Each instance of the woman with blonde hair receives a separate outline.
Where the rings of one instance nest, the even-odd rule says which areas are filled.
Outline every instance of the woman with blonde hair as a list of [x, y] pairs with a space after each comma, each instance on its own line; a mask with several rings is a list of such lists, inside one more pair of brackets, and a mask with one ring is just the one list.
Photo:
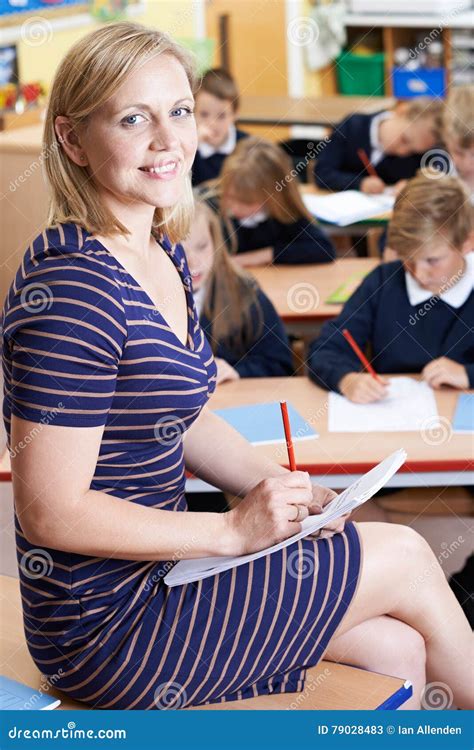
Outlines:
[[[206, 406], [215, 385], [216, 365], [197, 318], [185, 255], [178, 241], [189, 233], [190, 172], [196, 147], [193, 101], [194, 74], [186, 53], [164, 33], [123, 22], [94, 30], [71, 48], [57, 71], [48, 107], [44, 144], [53, 199], [49, 224], [27, 250], [8, 295], [2, 320], [5, 385], [4, 416], [11, 450], [17, 543], [26, 638], [34, 662], [67, 695], [102, 709], [160, 709], [236, 700], [261, 694], [303, 690], [306, 670], [325, 656], [402, 675], [414, 680], [416, 706], [425, 680], [425, 641], [429, 677], [450, 684], [457, 706], [472, 706], [471, 677], [467, 656], [471, 643], [471, 632], [433, 554], [418, 535], [404, 527], [339, 522], [322, 540], [304, 539], [273, 554], [193, 584], [167, 588], [162, 579], [177, 558], [243, 554], [260, 550], [301, 530], [302, 519], [318, 511], [334, 494], [312, 484], [305, 472], [290, 472], [260, 455]], [[185, 513], [185, 469], [243, 500], [229, 513]], [[430, 573], [414, 593], [409, 585], [428, 568]]]
[[332, 243], [306, 208], [299, 191], [297, 177], [289, 156], [276, 144], [254, 137], [248, 137], [238, 142], [234, 152], [224, 162], [219, 179], [202, 184], [203, 194], [220, 213], [223, 224], [223, 230], [231, 252], [237, 254], [237, 260], [241, 266], [261, 265], [272, 262], [276, 264], [327, 263], [334, 260], [335, 252]]
[[222, 233], [219, 218], [204, 201], [197, 200], [194, 219], [190, 233], [183, 243], [193, 285], [194, 298], [201, 326], [211, 345], [217, 367], [217, 383], [242, 377], [266, 377], [291, 375], [293, 371], [291, 350], [284, 326], [271, 302], [258, 285], [254, 278], [236, 265], [227, 250]]

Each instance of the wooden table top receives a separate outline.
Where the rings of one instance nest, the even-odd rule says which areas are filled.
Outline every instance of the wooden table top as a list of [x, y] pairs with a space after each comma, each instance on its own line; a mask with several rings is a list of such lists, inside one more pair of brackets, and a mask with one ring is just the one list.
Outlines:
[[[244, 379], [219, 385], [210, 402], [210, 409], [221, 409], [226, 407], [286, 400], [296, 408], [305, 420], [321, 436], [317, 439], [296, 441], [294, 445], [296, 461], [299, 469], [320, 475], [364, 473], [397, 449], [402, 448], [408, 452], [407, 461], [399, 471], [406, 473], [415, 472], [466, 471], [474, 469], [473, 436], [468, 434], [453, 434], [450, 427], [459, 392], [451, 389], [434, 391], [443, 428], [424, 433], [418, 432], [376, 432], [342, 433], [328, 432], [328, 393], [314, 384], [306, 377], [290, 377], [286, 378], [264, 378]], [[285, 443], [256, 447], [262, 455], [287, 466], [288, 460]]]
[[256, 279], [264, 292], [270, 299], [284, 322], [321, 322], [336, 317], [342, 309], [342, 304], [329, 304], [324, 301], [344, 283], [349, 284], [354, 289], [359, 285], [363, 277], [379, 264], [379, 260], [375, 258], [346, 258], [327, 264], [291, 265], [273, 265], [247, 268]]
[[395, 99], [386, 97], [346, 96], [341, 95], [314, 97], [260, 96], [242, 95], [238, 118], [240, 124], [309, 125], [332, 127], [346, 117], [355, 112], [359, 112], [369, 114], [393, 107], [395, 103]]

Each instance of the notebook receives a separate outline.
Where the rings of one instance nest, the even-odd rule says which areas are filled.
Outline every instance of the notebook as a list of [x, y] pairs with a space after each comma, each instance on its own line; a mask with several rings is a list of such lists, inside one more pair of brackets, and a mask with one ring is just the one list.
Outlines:
[[55, 708], [60, 705], [61, 701], [53, 696], [49, 696], [41, 692], [0, 674], [0, 710], [50, 710]]
[[325, 304], [344, 304], [358, 287], [363, 278], [368, 275], [369, 271], [358, 272], [351, 275], [325, 300]]
[[[214, 411], [231, 425], [245, 438], [253, 445], [262, 445], [286, 442], [280, 406], [280, 402], [269, 402], [222, 409]], [[295, 441], [313, 439], [319, 437], [318, 433], [311, 426], [289, 402], [287, 406], [292, 438]]]
[[303, 200], [309, 212], [319, 219], [340, 226], [344, 226], [383, 215], [393, 209], [395, 198], [393, 194], [385, 193], [374, 195], [367, 195], [357, 190], [349, 190], [325, 195], [317, 195], [307, 194], [303, 195]]
[[330, 392], [329, 400], [328, 431], [333, 432], [362, 432], [429, 431], [438, 430], [441, 426], [435, 397], [432, 389], [424, 382], [407, 377], [391, 379], [387, 397], [381, 400], [367, 404], [356, 404], [338, 393]]
[[330, 522], [349, 512], [369, 499], [384, 486], [402, 465], [406, 459], [406, 451], [399, 449], [357, 480], [329, 503], [322, 514], [308, 516], [302, 523], [302, 531], [279, 543], [257, 552], [235, 557], [227, 556], [180, 560], [164, 578], [164, 582], [170, 587], [193, 582], [209, 577], [280, 550], [297, 541], [317, 531]]
[[453, 419], [452, 428], [455, 433], [474, 433], [474, 394], [464, 393], [459, 395], [456, 408]]

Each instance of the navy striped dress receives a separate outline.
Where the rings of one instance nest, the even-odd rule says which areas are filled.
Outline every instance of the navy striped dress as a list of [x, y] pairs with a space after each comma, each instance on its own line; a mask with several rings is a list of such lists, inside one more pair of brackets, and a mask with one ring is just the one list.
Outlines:
[[[276, 553], [199, 582], [169, 589], [162, 580], [173, 561], [142, 561], [95, 558], [48, 549], [36, 549], [27, 540], [16, 517], [17, 545], [26, 638], [31, 655], [42, 673], [55, 679], [53, 684], [71, 697], [103, 709], [163, 709], [236, 700], [259, 695], [303, 690], [306, 669], [319, 661], [356, 591], [360, 567], [360, 541], [354, 524], [328, 540], [303, 540]], [[182, 434], [196, 418], [215, 387], [216, 367], [196, 314], [183, 248], [162, 244], [182, 278], [188, 304], [188, 336], [186, 346], [178, 340], [146, 293], [104, 246], [75, 224], [60, 224], [40, 234], [27, 251], [8, 295], [3, 315], [4, 419], [9, 435], [12, 414], [35, 423], [38, 434], [44, 424], [78, 427], [106, 425], [91, 488], [136, 504], [176, 512], [186, 512]]]

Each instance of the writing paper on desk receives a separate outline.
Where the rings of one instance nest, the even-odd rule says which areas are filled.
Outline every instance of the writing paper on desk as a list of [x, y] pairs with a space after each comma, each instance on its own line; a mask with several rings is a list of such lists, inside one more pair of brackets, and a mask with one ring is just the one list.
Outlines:
[[326, 304], [344, 304], [351, 297], [353, 293], [358, 287], [363, 279], [368, 275], [369, 271], [358, 272], [353, 274], [331, 294], [325, 301]]
[[467, 393], [459, 395], [452, 425], [454, 433], [474, 433], [474, 394], [469, 394]]
[[405, 377], [390, 380], [388, 396], [382, 400], [366, 404], [356, 404], [341, 395], [331, 392], [329, 396], [329, 405], [328, 428], [329, 432], [370, 432], [419, 431], [425, 429], [435, 429], [440, 427], [438, 410], [433, 390], [424, 382]]
[[307, 194], [303, 195], [303, 200], [309, 212], [319, 219], [341, 226], [345, 226], [382, 215], [392, 210], [395, 202], [395, 196], [385, 193], [374, 195], [368, 195], [355, 190], [349, 190], [325, 195], [317, 195]]
[[[286, 442], [279, 402], [269, 402], [222, 409], [213, 411], [232, 426], [253, 445], [261, 445]], [[319, 437], [317, 433], [292, 405], [288, 402], [287, 406], [293, 441], [312, 439]]]
[[255, 553], [234, 557], [228, 556], [181, 560], [173, 568], [164, 578], [164, 582], [171, 587], [197, 581], [239, 566], [282, 549], [317, 531], [330, 522], [349, 512], [369, 499], [380, 490], [402, 465], [406, 459], [406, 452], [400, 449], [389, 456], [334, 498], [325, 508], [324, 513], [309, 516], [301, 522], [302, 531], [279, 543]]
[[0, 710], [50, 710], [55, 708], [60, 705], [61, 701], [53, 696], [48, 696], [23, 684], [9, 678], [0, 674]]

